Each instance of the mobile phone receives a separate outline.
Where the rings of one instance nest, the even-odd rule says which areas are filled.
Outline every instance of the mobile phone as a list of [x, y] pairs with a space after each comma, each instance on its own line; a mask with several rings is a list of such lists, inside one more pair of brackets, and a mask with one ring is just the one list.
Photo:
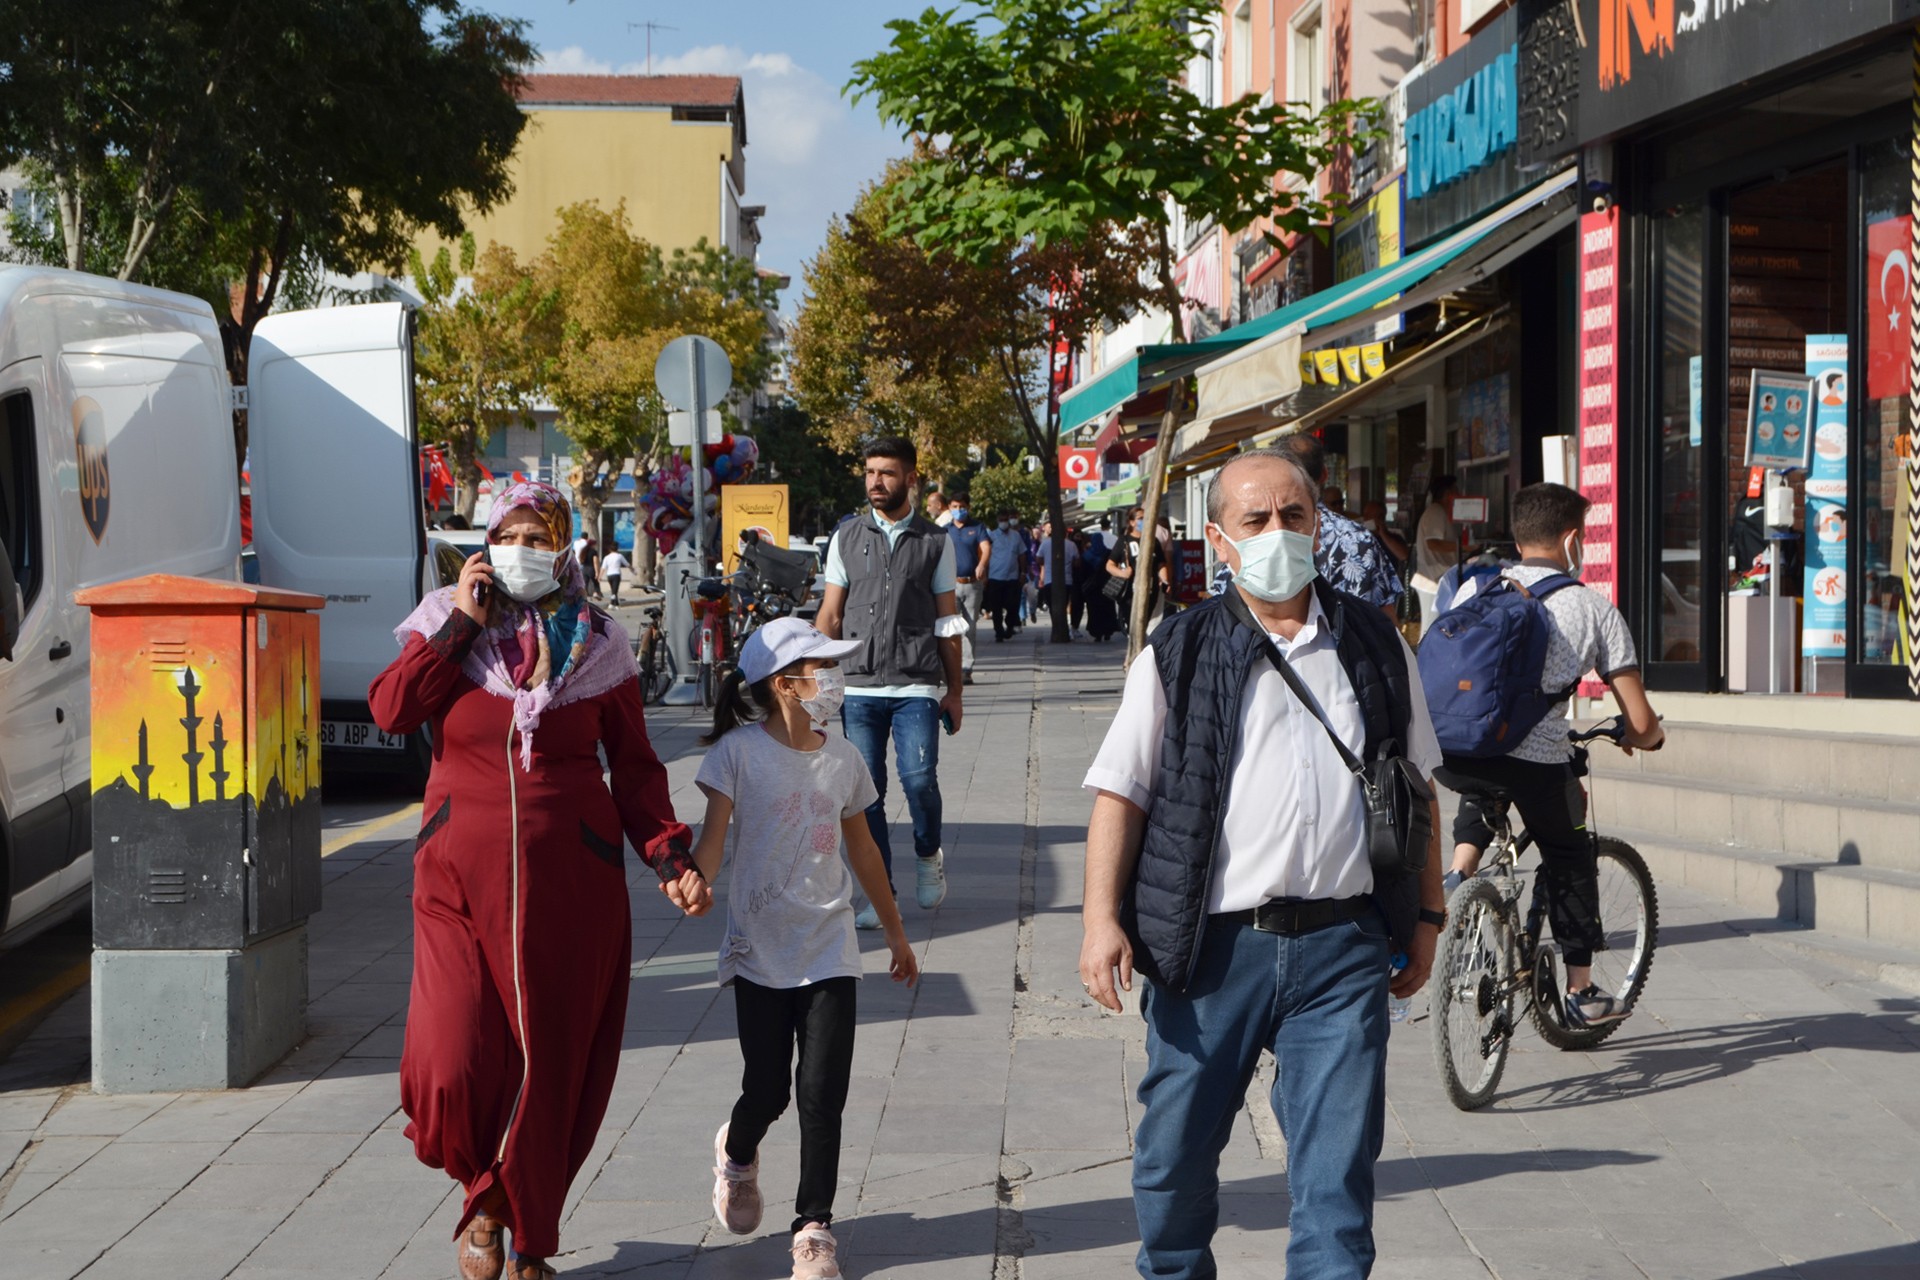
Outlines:
[[[490, 579], [481, 579], [476, 581], [473, 591], [475, 603], [483, 608], [487, 606], [490, 589]], [[483, 563], [492, 564], [489, 544], [482, 547], [481, 552]]]
[[940, 713], [940, 721], [947, 736], [952, 736], [957, 732], [950, 711], [943, 708]]

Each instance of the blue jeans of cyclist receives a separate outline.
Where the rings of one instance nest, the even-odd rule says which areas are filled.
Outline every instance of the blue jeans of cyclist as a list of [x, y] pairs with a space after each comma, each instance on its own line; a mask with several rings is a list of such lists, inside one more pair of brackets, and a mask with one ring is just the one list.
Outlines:
[[[1459, 791], [1477, 781], [1511, 794], [1522, 823], [1541, 853], [1540, 878], [1546, 900], [1550, 925], [1566, 966], [1589, 967], [1594, 951], [1605, 945], [1598, 900], [1597, 862], [1592, 838], [1586, 824], [1586, 795], [1572, 763], [1551, 764], [1519, 760], [1510, 757], [1470, 758], [1448, 756], [1437, 776], [1443, 784]], [[1481, 799], [1463, 793], [1453, 826], [1454, 844], [1470, 844], [1484, 852], [1494, 837]]]
[[1141, 1277], [1209, 1280], [1218, 1273], [1210, 1245], [1220, 1214], [1218, 1164], [1263, 1048], [1273, 1050], [1279, 1067], [1272, 1100], [1286, 1140], [1290, 1227], [1285, 1273], [1289, 1280], [1361, 1280], [1373, 1263], [1374, 1167], [1383, 1144], [1389, 942], [1385, 921], [1376, 913], [1296, 936], [1283, 936], [1212, 918], [1205, 926], [1193, 980], [1183, 993], [1148, 984], [1142, 994], [1149, 1062], [1138, 1093], [1145, 1110], [1136, 1132], [1132, 1190], [1142, 1243], [1136, 1264]]
[[891, 735], [899, 781], [911, 816], [915, 854], [930, 858], [941, 849], [942, 803], [937, 774], [940, 735], [939, 704], [934, 698], [849, 695], [843, 703], [843, 727], [847, 738], [865, 760], [874, 782], [878, 797], [864, 812], [891, 882], [892, 859], [886, 805], [888, 777], [887, 744]]

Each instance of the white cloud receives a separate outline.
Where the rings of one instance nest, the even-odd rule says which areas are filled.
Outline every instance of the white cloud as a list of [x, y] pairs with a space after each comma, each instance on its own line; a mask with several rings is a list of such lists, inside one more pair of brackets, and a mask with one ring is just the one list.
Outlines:
[[[888, 159], [905, 153], [905, 144], [881, 128], [870, 107], [852, 108], [836, 87], [783, 52], [748, 52], [739, 46], [714, 44], [652, 58], [652, 74], [737, 75], [743, 80], [749, 143], [747, 152], [748, 202], [768, 206], [762, 225], [761, 263], [795, 277], [795, 289], [788, 294], [789, 309], [797, 298], [801, 266], [817, 251], [830, 216], [849, 210], [860, 187], [877, 176]], [[578, 45], [542, 53], [538, 71], [567, 74], [646, 74], [645, 60], [616, 65], [594, 57]]]

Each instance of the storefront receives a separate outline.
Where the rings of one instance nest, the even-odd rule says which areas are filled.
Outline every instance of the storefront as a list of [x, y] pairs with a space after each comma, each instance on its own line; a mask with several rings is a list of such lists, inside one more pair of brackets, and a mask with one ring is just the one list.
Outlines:
[[[1576, 0], [1588, 43], [1569, 42], [1569, 2], [1527, 6], [1520, 73], [1528, 115], [1569, 121], [1566, 154], [1579, 150], [1588, 205], [1581, 242], [1583, 476], [1613, 535], [1600, 540], [1655, 690], [1794, 692], [1870, 697], [1908, 697], [1904, 628], [1908, 367], [1912, 309], [1913, 24], [1920, 6], [1907, 0], [1773, 0], [1769, 5], [1707, 5], [1676, 18], [1671, 7]], [[1799, 445], [1802, 463], [1762, 467], [1769, 441]], [[1555, 56], [1577, 58], [1579, 77], [1550, 74]]]

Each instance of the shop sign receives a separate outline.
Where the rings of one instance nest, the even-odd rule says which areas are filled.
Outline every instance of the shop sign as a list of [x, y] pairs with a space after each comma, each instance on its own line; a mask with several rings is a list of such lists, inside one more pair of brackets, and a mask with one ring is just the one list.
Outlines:
[[1580, 221], [1581, 277], [1580, 346], [1580, 491], [1590, 502], [1584, 533], [1583, 582], [1617, 605], [1618, 532], [1615, 515], [1618, 493], [1616, 461], [1617, 397], [1619, 214], [1617, 207], [1583, 215]]
[[1577, 0], [1581, 29], [1591, 38], [1580, 53], [1579, 142], [1590, 142], [1624, 132], [1681, 107], [1770, 74], [1882, 30], [1913, 23], [1920, 13], [1917, 0]]
[[[1349, 280], [1377, 268], [1397, 262], [1401, 259], [1402, 201], [1402, 182], [1398, 177], [1360, 205], [1351, 216], [1335, 224], [1333, 236], [1334, 278], [1336, 282]], [[1404, 315], [1397, 313], [1376, 325], [1372, 336], [1382, 340], [1400, 334], [1404, 328]]]
[[1517, 161], [1523, 170], [1535, 169], [1574, 150], [1579, 104], [1581, 52], [1587, 41], [1578, 23], [1574, 0], [1535, 0], [1522, 6], [1517, 75], [1519, 110]]
[[1802, 651], [1808, 657], [1844, 657], [1846, 652], [1847, 528], [1847, 384], [1848, 342], [1844, 335], [1811, 335], [1806, 338], [1806, 374], [1813, 386], [1813, 455], [1805, 489], [1804, 601]]
[[1403, 129], [1406, 151], [1403, 245], [1410, 250], [1512, 197], [1524, 184], [1517, 160], [1520, 119], [1518, 24], [1516, 10], [1510, 8], [1498, 15], [1460, 51], [1405, 83], [1406, 119]]
[[1097, 483], [1100, 475], [1099, 455], [1097, 450], [1090, 448], [1059, 448], [1058, 453], [1058, 470], [1062, 489], [1069, 492], [1076, 491], [1080, 485], [1090, 482]]

